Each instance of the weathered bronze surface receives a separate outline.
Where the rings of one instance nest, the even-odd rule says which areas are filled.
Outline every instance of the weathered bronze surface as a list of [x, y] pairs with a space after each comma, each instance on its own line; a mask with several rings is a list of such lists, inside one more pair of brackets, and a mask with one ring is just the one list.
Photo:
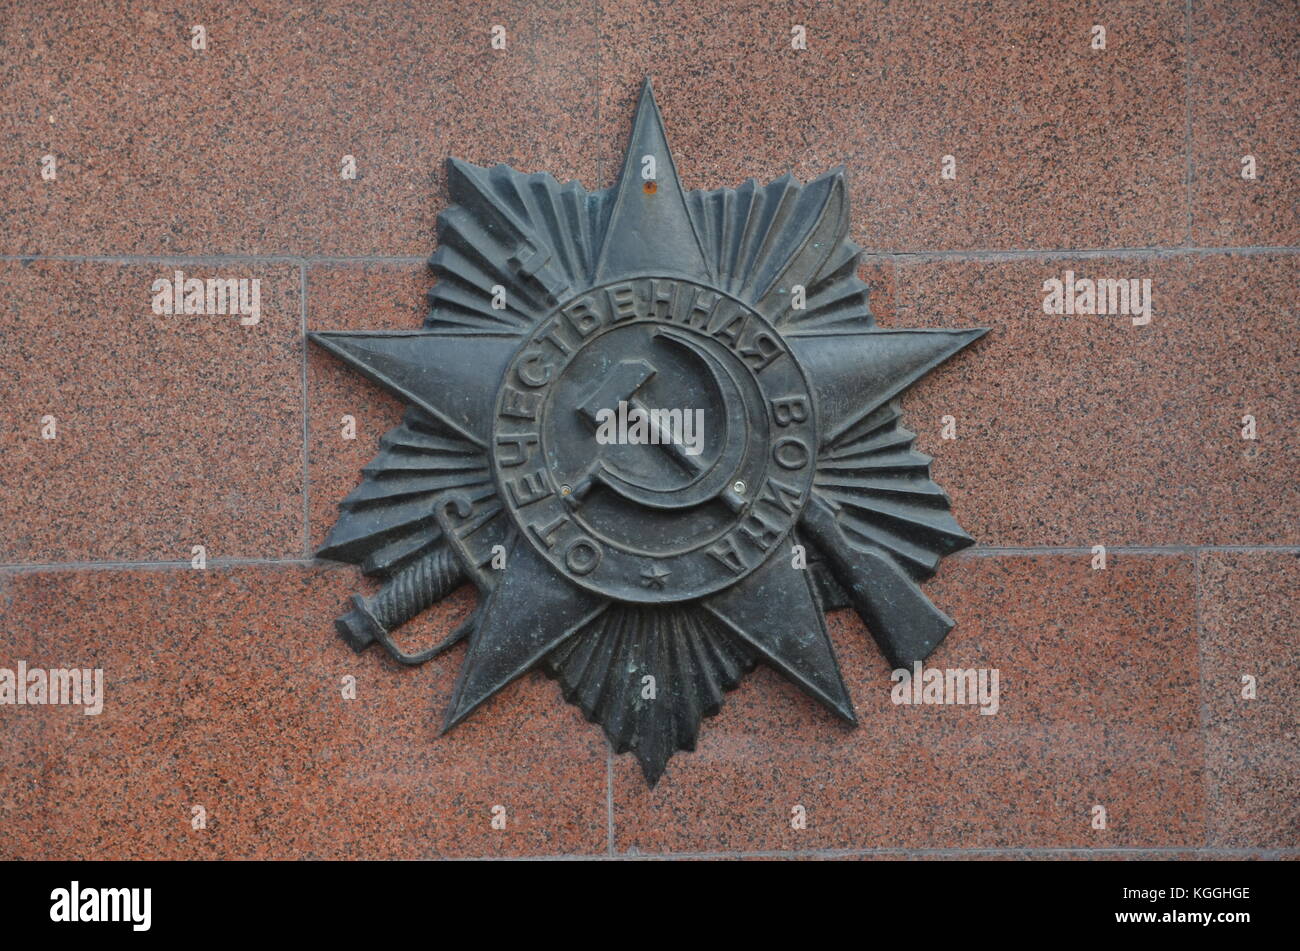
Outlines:
[[[387, 581], [375, 598], [358, 598], [337, 626], [356, 650], [377, 641], [402, 662], [419, 664], [464, 638], [469, 644], [444, 729], [457, 725], [510, 681], [537, 666], [559, 680], [566, 698], [603, 726], [618, 753], [633, 750], [653, 784], [676, 749], [694, 749], [700, 719], [718, 712], [724, 696], [759, 661], [770, 664], [848, 722], [857, 722], [825, 626], [824, 609], [853, 605], [893, 666], [907, 666], [928, 656], [954, 625], [919, 589], [944, 555], [970, 544], [899, 418], [897, 394], [980, 336], [984, 330], [884, 330], [874, 327], [856, 245], [848, 239], [848, 204], [842, 170], [801, 186], [792, 178], [714, 191], [683, 192], [648, 80], [617, 186], [597, 193], [541, 175], [448, 161], [453, 206], [439, 217], [439, 249], [430, 262], [438, 276], [423, 329], [406, 332], [322, 332], [310, 338], [410, 404], [403, 423], [386, 435], [319, 555], [356, 564]], [[390, 632], [466, 580], [478, 586], [481, 604], [470, 619], [442, 643], [416, 655], [401, 651]]]

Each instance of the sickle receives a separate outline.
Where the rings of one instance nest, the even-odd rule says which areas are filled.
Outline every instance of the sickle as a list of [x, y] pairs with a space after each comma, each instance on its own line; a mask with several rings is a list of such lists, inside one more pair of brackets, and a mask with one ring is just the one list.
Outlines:
[[713, 467], [687, 485], [671, 490], [657, 490], [624, 478], [600, 462], [594, 475], [619, 495], [647, 507], [659, 509], [678, 509], [699, 505], [721, 495], [726, 503], [735, 510], [743, 509], [744, 501], [731, 488], [732, 480], [745, 456], [748, 443], [748, 431], [745, 404], [738, 385], [728, 370], [710, 353], [687, 336], [662, 328], [655, 335], [695, 353], [708, 368], [721, 394], [726, 412], [725, 444]]

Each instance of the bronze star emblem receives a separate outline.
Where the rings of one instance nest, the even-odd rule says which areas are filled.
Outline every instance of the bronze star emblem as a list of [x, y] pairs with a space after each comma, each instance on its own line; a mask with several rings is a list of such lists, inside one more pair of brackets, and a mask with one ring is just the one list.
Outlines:
[[[898, 393], [982, 335], [984, 330], [886, 330], [875, 327], [858, 269], [861, 250], [849, 240], [845, 175], [835, 170], [803, 186], [790, 177], [713, 191], [683, 191], [649, 81], [645, 83], [618, 184], [600, 192], [502, 166], [486, 169], [449, 159], [452, 207], [439, 216], [439, 249], [430, 262], [438, 277], [423, 328], [404, 332], [322, 332], [310, 339], [410, 404], [402, 424], [385, 435], [360, 487], [348, 497], [320, 557], [355, 563], [387, 583], [373, 599], [358, 598], [337, 626], [357, 650], [377, 641], [404, 663], [419, 663], [465, 638], [468, 646], [444, 728], [452, 728], [523, 672], [539, 667], [559, 681], [565, 697], [602, 725], [618, 753], [633, 750], [653, 784], [677, 749], [693, 749], [700, 723], [756, 663], [768, 663], [848, 722], [857, 721], [825, 627], [825, 608], [854, 606], [891, 664], [905, 667], [928, 656], [954, 625], [918, 588], [945, 555], [970, 544], [899, 418]], [[404, 653], [389, 636], [395, 628], [468, 579], [480, 590], [475, 614], [442, 643], [419, 654]], [[615, 409], [647, 420], [641, 440], [601, 441], [594, 434]], [[693, 418], [703, 421], [692, 447], [677, 438]]]

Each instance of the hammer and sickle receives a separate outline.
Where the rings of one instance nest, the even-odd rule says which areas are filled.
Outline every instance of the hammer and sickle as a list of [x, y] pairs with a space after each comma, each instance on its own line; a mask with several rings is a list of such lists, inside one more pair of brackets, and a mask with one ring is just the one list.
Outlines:
[[[739, 384], [731, 373], [714, 355], [690, 337], [670, 329], [659, 328], [654, 335], [693, 354], [708, 370], [721, 396], [724, 409], [724, 444], [713, 465], [708, 466], [697, 456], [688, 455], [680, 442], [658, 442], [656, 448], [667, 453], [692, 478], [685, 485], [672, 489], [663, 489], [630, 479], [616, 471], [602, 460], [597, 460], [580, 483], [574, 487], [571, 498], [580, 501], [597, 481], [622, 497], [647, 507], [659, 509], [685, 509], [719, 498], [735, 512], [742, 510], [746, 501], [733, 489], [733, 481], [746, 455], [749, 439], [746, 408]], [[577, 408], [578, 413], [594, 427], [598, 410], [612, 407], [622, 400], [631, 408], [649, 415], [649, 410], [635, 395], [658, 372], [645, 360], [628, 360], [619, 364], [605, 380], [592, 389]]]

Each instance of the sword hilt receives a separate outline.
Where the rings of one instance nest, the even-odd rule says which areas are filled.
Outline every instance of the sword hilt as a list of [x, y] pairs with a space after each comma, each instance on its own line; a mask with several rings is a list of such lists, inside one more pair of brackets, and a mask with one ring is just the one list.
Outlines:
[[392, 631], [449, 594], [463, 581], [464, 576], [456, 557], [446, 545], [439, 546], [394, 575], [382, 589], [369, 599], [354, 594], [352, 609], [335, 621], [336, 627], [347, 642], [359, 653], [376, 640], [398, 661], [408, 664], [422, 663], [449, 647], [465, 635], [464, 625], [443, 642], [428, 650], [413, 654], [403, 651], [390, 637]]

